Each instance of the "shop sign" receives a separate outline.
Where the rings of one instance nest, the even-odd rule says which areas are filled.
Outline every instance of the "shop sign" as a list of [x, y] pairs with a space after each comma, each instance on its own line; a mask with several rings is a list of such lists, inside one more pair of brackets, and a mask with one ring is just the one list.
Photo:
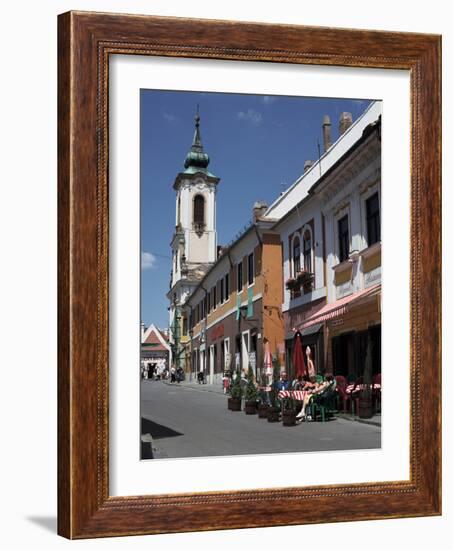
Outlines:
[[224, 336], [224, 324], [222, 323], [214, 327], [211, 332], [211, 339], [214, 340], [221, 338]]

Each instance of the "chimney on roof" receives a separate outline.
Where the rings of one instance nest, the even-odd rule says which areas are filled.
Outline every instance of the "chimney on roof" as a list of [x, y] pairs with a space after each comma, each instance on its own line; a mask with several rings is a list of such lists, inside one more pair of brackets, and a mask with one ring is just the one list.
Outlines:
[[262, 201], [256, 201], [253, 207], [253, 220], [256, 224], [257, 219], [265, 215], [264, 214], [268, 208], [268, 204]]
[[313, 161], [311, 160], [306, 160], [304, 164], [304, 173], [308, 171], [313, 165]]
[[142, 320], [141, 325], [141, 342], [145, 341], [144, 340], [144, 336], [146, 328], [144, 323]]
[[324, 115], [323, 119], [323, 123], [322, 127], [323, 131], [323, 138], [324, 152], [326, 152], [330, 147], [332, 142], [331, 141], [331, 123], [330, 118], [328, 115]]
[[339, 123], [339, 135], [341, 136], [352, 124], [352, 114], [348, 112], [342, 112], [340, 116]]

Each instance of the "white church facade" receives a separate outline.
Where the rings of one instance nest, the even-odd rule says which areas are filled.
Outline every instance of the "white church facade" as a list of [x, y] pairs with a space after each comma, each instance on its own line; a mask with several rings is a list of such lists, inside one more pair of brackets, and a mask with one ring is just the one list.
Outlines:
[[186, 349], [189, 338], [188, 331], [188, 318], [182, 307], [197, 285], [217, 259], [216, 205], [217, 187], [220, 179], [208, 170], [209, 156], [204, 151], [201, 139], [200, 118], [198, 111], [195, 120], [195, 130], [191, 148], [186, 157], [183, 171], [176, 176], [174, 185], [176, 205], [175, 230], [171, 241], [172, 255], [172, 265], [170, 289], [167, 295], [170, 302], [169, 313], [170, 341], [172, 349], [172, 362], [175, 367], [181, 367], [187, 370], [188, 353]]

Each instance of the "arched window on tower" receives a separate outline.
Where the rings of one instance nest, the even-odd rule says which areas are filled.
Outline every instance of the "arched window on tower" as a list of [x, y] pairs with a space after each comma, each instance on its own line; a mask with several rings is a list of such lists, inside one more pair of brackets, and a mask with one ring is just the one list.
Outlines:
[[312, 274], [312, 240], [310, 230], [305, 230], [303, 237], [303, 248], [304, 266], [304, 270]]
[[293, 240], [292, 250], [293, 264], [293, 276], [296, 276], [297, 274], [300, 270], [300, 240], [298, 236], [296, 236]]
[[198, 194], [194, 197], [193, 218], [193, 224], [195, 232], [203, 232], [205, 227], [205, 200], [203, 195]]

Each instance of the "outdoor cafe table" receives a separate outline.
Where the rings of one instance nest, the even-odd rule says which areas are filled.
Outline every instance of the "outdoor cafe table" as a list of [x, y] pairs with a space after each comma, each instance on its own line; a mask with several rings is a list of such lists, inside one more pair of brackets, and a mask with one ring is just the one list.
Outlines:
[[288, 397], [292, 398], [298, 401], [303, 401], [305, 396], [309, 393], [307, 390], [281, 390], [278, 394], [278, 398], [283, 399], [283, 398]]

